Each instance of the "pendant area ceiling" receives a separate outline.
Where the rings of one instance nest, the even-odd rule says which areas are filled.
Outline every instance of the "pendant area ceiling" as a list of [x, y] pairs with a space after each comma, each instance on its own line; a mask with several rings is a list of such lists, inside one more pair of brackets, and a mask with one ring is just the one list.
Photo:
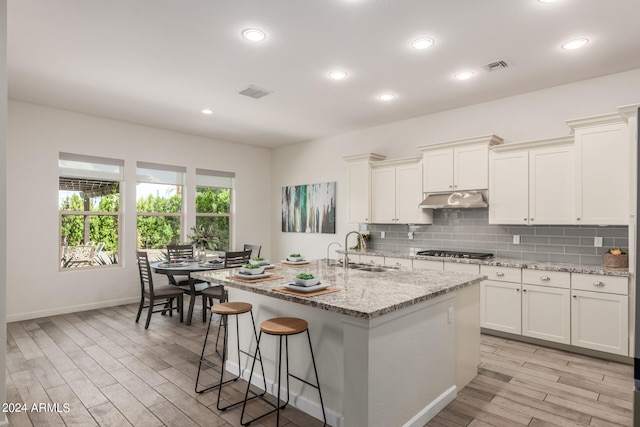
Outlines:
[[[242, 0], [21, 0], [8, 2], [8, 69], [10, 98], [130, 122], [236, 142], [273, 147], [341, 133], [590, 78], [640, 68], [640, 1], [560, 0], [549, 4], [533, 0]], [[260, 28], [267, 36], [262, 42], [249, 42], [240, 33], [247, 28]], [[582, 49], [563, 50], [561, 43], [579, 37], [590, 39]], [[425, 36], [434, 40], [433, 46], [419, 51], [411, 47], [412, 40]], [[243, 96], [238, 93], [252, 85], [270, 92], [262, 97]], [[347, 71], [347, 77], [337, 81], [328, 76], [334, 70]], [[475, 73], [463, 82], [452, 77], [463, 70]], [[376, 99], [383, 92], [396, 96], [387, 102]], [[498, 62], [491, 72], [484, 66]]]

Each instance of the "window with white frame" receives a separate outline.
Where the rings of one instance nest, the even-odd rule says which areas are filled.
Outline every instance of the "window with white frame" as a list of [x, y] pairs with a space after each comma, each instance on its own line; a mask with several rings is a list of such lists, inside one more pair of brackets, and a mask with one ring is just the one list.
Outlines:
[[164, 165], [142, 162], [137, 162], [136, 208], [137, 214], [137, 248], [145, 250], [161, 250], [170, 244], [176, 244], [181, 242], [181, 236], [183, 220], [183, 199], [184, 179], [186, 168], [177, 166]]
[[230, 172], [200, 169], [196, 169], [196, 191], [195, 195], [196, 215], [195, 229], [193, 233], [203, 237], [205, 249], [221, 251], [229, 251], [231, 238], [232, 208], [232, 199], [235, 173]]
[[83, 268], [118, 264], [120, 227], [121, 222], [120, 199], [120, 185], [123, 179], [123, 160], [66, 153], [59, 153], [59, 225], [60, 247], [59, 256], [61, 269]]

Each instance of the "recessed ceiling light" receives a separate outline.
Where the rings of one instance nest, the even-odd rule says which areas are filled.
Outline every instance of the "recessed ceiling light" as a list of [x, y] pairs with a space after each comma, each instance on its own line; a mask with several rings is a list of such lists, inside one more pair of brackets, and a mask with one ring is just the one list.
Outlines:
[[463, 71], [465, 72], [460, 72], [456, 74], [455, 73], [455, 78], [459, 80], [466, 80], [472, 77], [475, 74], [471, 71]]
[[420, 50], [425, 49], [433, 45], [434, 44], [434, 40], [430, 38], [426, 37], [421, 37], [411, 42], [411, 46], [416, 49]]
[[264, 40], [266, 38], [266, 34], [262, 31], [258, 29], [253, 28], [249, 28], [242, 31], [242, 35], [248, 40], [253, 41], [255, 42]]
[[345, 71], [340, 70], [337, 70], [329, 72], [329, 76], [333, 79], [337, 80], [341, 80], [347, 77], [348, 75], [349, 74]]
[[202, 114], [208, 115], [213, 114], [213, 110], [206, 108], [202, 110], [201, 109]]
[[589, 41], [588, 39], [584, 38], [578, 38], [565, 42], [560, 46], [564, 49], [570, 50], [577, 49], [586, 45]]
[[395, 99], [395, 95], [389, 93], [385, 93], [377, 96], [378, 99], [382, 101], [390, 101], [394, 99]]

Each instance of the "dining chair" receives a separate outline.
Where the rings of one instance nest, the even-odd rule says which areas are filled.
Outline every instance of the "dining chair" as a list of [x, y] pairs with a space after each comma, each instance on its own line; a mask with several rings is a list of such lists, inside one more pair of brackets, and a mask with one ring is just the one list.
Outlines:
[[193, 245], [187, 244], [182, 245], [167, 245], [168, 256], [170, 261], [175, 261], [181, 259], [194, 259], [194, 252]]
[[243, 250], [245, 251], [225, 252], [224, 268], [240, 267], [248, 263], [252, 255], [252, 250]]
[[244, 246], [243, 250], [245, 251], [250, 250], [252, 251], [251, 256], [252, 258], [259, 257], [260, 255], [261, 249], [261, 245], [244, 244]]
[[[172, 285], [168, 285], [154, 286], [153, 279], [147, 253], [143, 251], [136, 251], [137, 262], [139, 267], [141, 290], [141, 298], [139, 307], [135, 322], [139, 321], [143, 308], [148, 308], [145, 329], [148, 329], [151, 319], [152, 313], [161, 312], [165, 314], [168, 310], [171, 317], [174, 310], [173, 301], [177, 300], [176, 308], [180, 315], [180, 322], [183, 322], [183, 289]], [[145, 305], [147, 298], [149, 302]], [[163, 308], [154, 309], [160, 306]]]

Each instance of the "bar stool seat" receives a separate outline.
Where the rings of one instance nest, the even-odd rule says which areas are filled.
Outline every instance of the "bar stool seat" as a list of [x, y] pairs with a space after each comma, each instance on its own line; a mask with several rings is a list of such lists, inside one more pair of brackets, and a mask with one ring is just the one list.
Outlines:
[[[248, 398], [252, 378], [256, 360], [260, 360], [262, 366], [262, 360], [254, 357], [245, 395], [241, 416], [241, 424], [245, 426], [276, 411], [276, 426], [279, 426], [279, 418], [280, 410], [285, 408], [289, 401], [289, 377], [294, 378], [318, 390], [323, 417], [325, 427], [326, 425], [326, 417], [313, 350], [308, 327], [308, 322], [303, 319], [290, 317], [280, 317], [266, 320], [261, 323], [260, 328], [260, 333], [257, 340], [256, 356], [258, 355], [259, 347], [263, 332], [265, 334], [279, 337], [278, 363], [277, 374], [277, 385], [275, 382], [273, 387], [277, 387], [277, 400], [275, 404], [266, 399], [261, 395]], [[289, 372], [289, 363], [288, 340], [289, 336], [297, 335], [306, 332], [313, 366], [315, 375], [315, 384], [312, 383]], [[274, 409], [245, 422], [244, 418], [246, 402], [255, 397], [259, 397]], [[286, 377], [287, 395], [285, 403], [280, 405], [281, 400], [280, 395], [282, 379], [282, 345], [283, 337], [285, 342], [286, 362]], [[264, 376], [264, 366], [263, 369], [263, 378]]]
[[[257, 346], [255, 355], [240, 349], [240, 341], [238, 320], [238, 316], [246, 313], [250, 313], [254, 336], [258, 341], [258, 336], [252, 311], [252, 304], [244, 302], [223, 302], [212, 306], [209, 322], [206, 333], [200, 360], [198, 370], [195, 387], [196, 393], [201, 393], [218, 387], [217, 409], [223, 411], [234, 406], [245, 403], [247, 399], [236, 402], [223, 407], [220, 406], [220, 402], [223, 385], [232, 382], [236, 381], [240, 378], [242, 369], [241, 368], [240, 354], [242, 353], [250, 357], [258, 358], [261, 362], [259, 349]], [[219, 328], [225, 327], [223, 342], [222, 362], [220, 366], [220, 378], [219, 383], [208, 386], [204, 388], [198, 389], [200, 376], [203, 365], [213, 368], [216, 367], [204, 356], [211, 324], [214, 313], [221, 316]], [[237, 353], [239, 374], [228, 380], [224, 381], [224, 364], [227, 358], [228, 328], [228, 316], [235, 316], [236, 322]], [[266, 392], [254, 395], [251, 399], [263, 396]], [[264, 388], [266, 391], [266, 379], [264, 379]], [[263, 368], [263, 378], [265, 377]]]

